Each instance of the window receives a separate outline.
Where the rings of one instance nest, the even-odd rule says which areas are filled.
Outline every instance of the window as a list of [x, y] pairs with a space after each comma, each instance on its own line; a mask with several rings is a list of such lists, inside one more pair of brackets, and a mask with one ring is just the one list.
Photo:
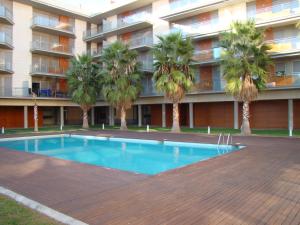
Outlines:
[[293, 75], [300, 76], [300, 61], [294, 61], [293, 64]]
[[286, 74], [286, 64], [284, 63], [276, 63], [275, 66], [275, 72], [276, 76], [282, 76]]

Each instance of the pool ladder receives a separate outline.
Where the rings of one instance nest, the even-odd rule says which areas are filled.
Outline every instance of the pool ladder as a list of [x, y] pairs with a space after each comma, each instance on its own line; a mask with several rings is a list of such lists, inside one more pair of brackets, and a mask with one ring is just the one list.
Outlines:
[[[221, 143], [222, 140], [222, 145], [225, 145], [225, 134], [221, 133], [219, 134], [218, 143], [218, 147]], [[232, 135], [229, 133], [228, 132], [227, 138], [226, 145], [230, 145], [228, 144], [232, 145]]]

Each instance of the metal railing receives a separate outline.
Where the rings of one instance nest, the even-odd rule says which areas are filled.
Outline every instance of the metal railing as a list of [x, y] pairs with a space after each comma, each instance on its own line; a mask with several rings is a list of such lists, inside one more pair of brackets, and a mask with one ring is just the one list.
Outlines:
[[153, 38], [150, 36], [142, 36], [140, 37], [132, 38], [128, 40], [124, 41], [124, 42], [130, 46], [130, 48], [136, 48], [142, 46], [152, 46], [153, 44]]
[[0, 17], [2, 17], [12, 21], [13, 20], [13, 16], [12, 11], [5, 6], [4, 5], [0, 5]]
[[295, 0], [291, 0], [290, 2], [286, 2], [274, 4], [271, 6], [267, 6], [259, 9], [247, 10], [247, 17], [255, 19], [258, 22], [266, 21], [274, 19], [276, 19], [284, 17], [288, 17], [300, 13], [300, 5], [299, 1]]
[[300, 74], [298, 73], [290, 74], [286, 74], [283, 72], [278, 72], [278, 74], [273, 74], [269, 76], [266, 86], [268, 88], [274, 89], [275, 88], [296, 87], [300, 87]]
[[74, 49], [72, 45], [68, 46], [57, 43], [53, 43], [40, 41], [33, 41], [31, 44], [33, 50], [40, 50], [52, 52], [65, 53], [69, 54], [73, 54], [73, 49]]
[[12, 37], [9, 33], [2, 31], [0, 31], [0, 43], [11, 45], [13, 44]]
[[146, 12], [140, 12], [133, 15], [127, 17], [121, 18], [118, 19], [116, 23], [108, 21], [103, 21], [103, 32], [108, 32], [112, 30], [119, 29], [128, 26], [130, 26], [136, 23], [141, 22], [151, 21], [152, 16], [150, 13]]
[[44, 16], [39, 15], [32, 17], [32, 25], [34, 25], [46, 27], [58, 30], [70, 32], [74, 33], [75, 31], [74, 24], [69, 22], [69, 23], [59, 21], [58, 19], [52, 19], [48, 17]]
[[193, 60], [197, 61], [198, 62], [204, 62], [216, 60], [220, 59], [221, 55], [221, 47], [217, 47], [215, 48], [204, 50], [199, 50], [194, 52]]
[[87, 54], [93, 57], [101, 56], [103, 51], [103, 48], [101, 47], [93, 49], [92, 49], [88, 51], [87, 50]]
[[38, 64], [35, 64], [31, 66], [31, 74], [37, 74], [35, 73], [42, 74], [48, 74], [61, 75], [65, 75], [67, 71], [67, 69], [57, 66], [42, 65]]
[[[191, 93], [204, 92], [215, 92], [224, 91], [224, 87], [222, 84], [221, 78], [217, 78], [219, 79], [201, 79], [197, 81], [196, 80], [193, 89], [192, 87]], [[196, 76], [198, 76], [197, 74]]]
[[204, 21], [196, 23], [186, 24], [181, 24], [173, 23], [170, 30], [170, 33], [175, 32], [181, 32], [184, 36], [188, 36], [200, 34], [205, 34], [209, 31], [211, 32], [218, 31], [220, 27], [219, 20], [217, 17], [216, 19], [212, 19], [208, 21]]
[[28, 88], [18, 88], [14, 87], [14, 88], [6, 86], [0, 86], [0, 97], [27, 97], [31, 96], [30, 91], [30, 89]]
[[[30, 88], [26, 87], [13, 87], [15, 88], [10, 87], [0, 86], [0, 97], [15, 97], [19, 98], [24, 97], [32, 97], [32, 92]], [[40, 89], [35, 91], [37, 96], [37, 97], [44, 98], [68, 98], [70, 97], [67, 92], [53, 89]]]
[[292, 51], [300, 49], [300, 38], [298, 37], [290, 37], [286, 38], [282, 38], [280, 39], [268, 40], [264, 42], [269, 45], [271, 48], [270, 53], [284, 53], [284, 52], [292, 50]]
[[170, 12], [177, 11], [179, 9], [185, 7], [183, 8], [189, 7], [193, 5], [199, 4], [200, 3], [204, 1], [202, 0], [173, 0], [175, 1], [170, 1], [169, 5], [170, 7]]
[[85, 31], [83, 33], [83, 37], [84, 39], [93, 37], [98, 35], [104, 32], [103, 31], [102, 26], [101, 25], [100, 27], [96, 27]]
[[144, 71], [148, 71], [150, 72], [154, 70], [153, 62], [152, 60], [148, 60], [138, 59], [138, 60], [141, 64], [141, 70]]

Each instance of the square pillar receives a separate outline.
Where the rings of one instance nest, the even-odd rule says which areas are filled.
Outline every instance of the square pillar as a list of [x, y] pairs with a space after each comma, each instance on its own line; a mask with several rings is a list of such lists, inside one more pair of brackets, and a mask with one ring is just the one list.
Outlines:
[[63, 128], [64, 124], [64, 108], [62, 105], [60, 108], [60, 126], [62, 126]]
[[289, 130], [293, 130], [294, 123], [294, 119], [292, 118], [294, 118], [293, 107], [293, 99], [289, 99], [288, 102], [288, 126]]
[[237, 101], [234, 101], [234, 129], [239, 129], [239, 105]]
[[24, 128], [28, 128], [28, 106], [24, 106]]
[[114, 109], [111, 105], [109, 108], [109, 124], [110, 126], [114, 126]]
[[91, 125], [94, 126], [95, 124], [95, 109], [93, 106], [91, 109]]
[[162, 104], [162, 127], [165, 128], [166, 126], [166, 105], [164, 104]]
[[138, 105], [138, 126], [141, 127], [142, 125], [142, 105]]
[[189, 126], [190, 128], [194, 128], [194, 116], [193, 103], [189, 103]]

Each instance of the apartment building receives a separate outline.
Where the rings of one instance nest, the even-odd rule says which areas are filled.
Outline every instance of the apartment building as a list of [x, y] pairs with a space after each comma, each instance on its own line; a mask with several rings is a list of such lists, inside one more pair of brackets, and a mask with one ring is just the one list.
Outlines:
[[[130, 48], [138, 51], [144, 75], [143, 90], [139, 98], [128, 112], [128, 123], [139, 125], [147, 125], [169, 127], [172, 122], [172, 104], [160, 94], [156, 92], [152, 82], [153, 66], [153, 58], [151, 50], [157, 40], [157, 36], [180, 30], [187, 37], [191, 37], [195, 47], [194, 61], [193, 65], [196, 75], [196, 84], [192, 91], [188, 93], [180, 106], [180, 122], [182, 126], [193, 127], [217, 127], [240, 128], [242, 105], [225, 93], [224, 88], [226, 84], [222, 76], [222, 68], [219, 61], [222, 50], [219, 45], [220, 33], [228, 29], [232, 21], [239, 20], [255, 19], [257, 26], [266, 29], [266, 42], [272, 46], [270, 53], [275, 65], [271, 68], [266, 90], [259, 95], [258, 101], [251, 104], [250, 116], [251, 126], [258, 129], [264, 128], [285, 129], [289, 128], [300, 129], [300, 31], [295, 26], [300, 18], [300, 0], [258, 0], [254, 1], [240, 0], [133, 0], [121, 6], [93, 15], [87, 16], [35, 1], [2, 1], [0, 13], [0, 59], [0, 126], [11, 127], [33, 127], [32, 104], [33, 106], [32, 91], [38, 94], [37, 100], [39, 107], [39, 125], [68, 124], [76, 124], [81, 122], [81, 113], [78, 106], [71, 102], [68, 96], [65, 72], [68, 68], [70, 59], [76, 54], [87, 52], [98, 61], [103, 49], [115, 40], [120, 40], [129, 44]], [[114, 124], [119, 122], [116, 110], [99, 100], [90, 113], [91, 124]]]

